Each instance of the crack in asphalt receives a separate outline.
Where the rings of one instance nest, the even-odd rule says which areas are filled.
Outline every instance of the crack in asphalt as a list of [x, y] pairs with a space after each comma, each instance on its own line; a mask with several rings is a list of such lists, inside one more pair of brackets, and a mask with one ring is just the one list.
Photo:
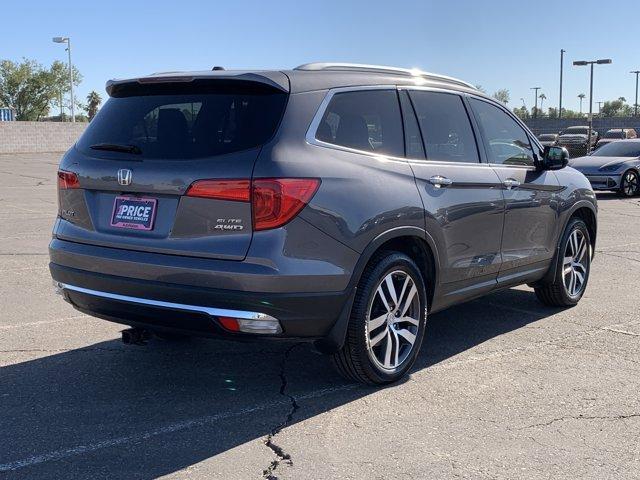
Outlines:
[[544, 427], [549, 426], [557, 422], [562, 422], [568, 420], [623, 420], [633, 418], [640, 418], [640, 414], [633, 413], [625, 415], [605, 416], [592, 416], [584, 415], [570, 416], [566, 416], [554, 418], [546, 422], [529, 425], [521, 428], [521, 429], [527, 429], [537, 427]]
[[296, 397], [286, 392], [288, 382], [286, 372], [287, 361], [293, 349], [302, 344], [298, 343], [288, 348], [285, 352], [282, 360], [279, 375], [281, 382], [279, 394], [289, 399], [290, 407], [286, 417], [284, 421], [272, 429], [264, 442], [265, 446], [269, 448], [274, 453], [276, 457], [263, 472], [263, 478], [267, 480], [278, 480], [276, 473], [277, 469], [283, 461], [286, 465], [292, 466], [293, 462], [290, 454], [274, 442], [274, 438], [281, 432], [281, 430], [289, 425], [295, 413], [299, 408]]
[[616, 255], [612, 253], [606, 252], [599, 252], [603, 255], [609, 256], [617, 258], [638, 263], [640, 263], [640, 260], [639, 260], [632, 258], [627, 257], [620, 255]]

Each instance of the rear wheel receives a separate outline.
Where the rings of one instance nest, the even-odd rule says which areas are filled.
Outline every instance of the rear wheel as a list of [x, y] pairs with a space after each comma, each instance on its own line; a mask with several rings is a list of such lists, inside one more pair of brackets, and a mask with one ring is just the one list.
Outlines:
[[620, 193], [624, 196], [628, 197], [632, 197], [640, 193], [640, 178], [637, 172], [633, 170], [629, 170], [623, 174], [621, 181], [620, 189]]
[[348, 379], [371, 384], [382, 384], [394, 382], [404, 376], [414, 363], [422, 342], [426, 320], [426, 297], [424, 280], [414, 261], [403, 253], [387, 252], [376, 257], [367, 267], [359, 284], [348, 328], [346, 341], [342, 349], [331, 357], [333, 362], [339, 372]]
[[573, 306], [578, 303], [585, 291], [590, 273], [591, 247], [589, 232], [585, 223], [577, 218], [573, 218], [569, 223], [564, 232], [560, 249], [560, 254], [557, 260], [555, 278], [548, 283], [536, 287], [535, 292], [539, 300], [543, 303], [550, 306], [565, 307]]

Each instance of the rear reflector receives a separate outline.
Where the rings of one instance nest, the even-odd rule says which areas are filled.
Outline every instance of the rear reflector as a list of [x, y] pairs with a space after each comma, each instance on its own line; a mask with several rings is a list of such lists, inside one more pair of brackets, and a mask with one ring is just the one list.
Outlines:
[[58, 187], [63, 190], [68, 189], [72, 189], [79, 188], [79, 182], [77, 174], [75, 173], [62, 170], [59, 170], [57, 174], [58, 176]]
[[220, 323], [225, 329], [230, 331], [237, 332], [240, 330], [238, 323], [238, 321], [234, 318], [228, 317], [224, 317], [220, 316], [222, 317], [218, 317], [218, 319]]
[[225, 180], [200, 180], [193, 183], [188, 189], [186, 193], [187, 196], [231, 201], [237, 201], [248, 202], [250, 199], [250, 180]]
[[233, 332], [240, 332], [258, 334], [271, 334], [273, 335], [282, 333], [282, 329], [278, 320], [267, 315], [262, 315], [261, 318], [239, 318], [225, 317], [223, 316], [217, 317], [220, 324], [227, 330]]
[[255, 231], [277, 228], [283, 226], [296, 216], [307, 204], [316, 192], [320, 184], [320, 179], [296, 178], [283, 178], [279, 179], [254, 179], [252, 186], [252, 196], [253, 224]]

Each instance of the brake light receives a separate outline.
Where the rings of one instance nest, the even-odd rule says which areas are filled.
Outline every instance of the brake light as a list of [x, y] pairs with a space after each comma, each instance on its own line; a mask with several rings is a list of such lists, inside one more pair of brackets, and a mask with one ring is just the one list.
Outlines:
[[200, 180], [193, 183], [188, 189], [186, 193], [187, 196], [221, 200], [249, 202], [250, 198], [250, 180], [225, 180]]
[[79, 180], [77, 174], [73, 172], [63, 171], [65, 170], [60, 170], [57, 172], [58, 178], [58, 188], [62, 190], [79, 188]]
[[186, 192], [186, 196], [230, 201], [251, 202], [253, 218], [253, 228], [257, 231], [278, 228], [286, 224], [298, 214], [307, 204], [316, 192], [320, 184], [320, 179], [298, 178], [267, 178], [269, 179], [239, 180], [233, 179], [199, 180], [190, 185]]
[[280, 179], [255, 179], [252, 183], [252, 192], [251, 196], [253, 216], [253, 226], [255, 231], [277, 228], [283, 226], [296, 216], [307, 204], [316, 192], [320, 184], [320, 179], [294, 178], [284, 178]]

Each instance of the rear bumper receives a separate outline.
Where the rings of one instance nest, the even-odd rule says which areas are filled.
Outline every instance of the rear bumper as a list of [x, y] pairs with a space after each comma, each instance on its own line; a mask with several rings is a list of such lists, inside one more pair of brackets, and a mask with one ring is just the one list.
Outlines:
[[[193, 264], [198, 260], [155, 254], [135, 253], [78, 244], [54, 239], [50, 245], [50, 270], [53, 280], [61, 284], [65, 299], [77, 309], [90, 315], [127, 325], [185, 333], [198, 336], [257, 337], [319, 339], [328, 335], [350, 299], [349, 288], [337, 291], [326, 291], [329, 286], [342, 283], [327, 281], [324, 275], [310, 276], [306, 272], [298, 277], [298, 289], [289, 291], [276, 290], [290, 287], [291, 276], [286, 279], [269, 274], [269, 282], [255, 271], [245, 272], [248, 267], [244, 262], [219, 262], [207, 260], [198, 265]], [[256, 333], [231, 332], [220, 325], [219, 316], [235, 318], [274, 319], [279, 327], [275, 331]], [[272, 291], [248, 290], [252, 285], [268, 283]], [[217, 288], [220, 283], [226, 284], [228, 288]], [[213, 270], [218, 265], [227, 269]], [[172, 266], [166, 262], [178, 262]]]

